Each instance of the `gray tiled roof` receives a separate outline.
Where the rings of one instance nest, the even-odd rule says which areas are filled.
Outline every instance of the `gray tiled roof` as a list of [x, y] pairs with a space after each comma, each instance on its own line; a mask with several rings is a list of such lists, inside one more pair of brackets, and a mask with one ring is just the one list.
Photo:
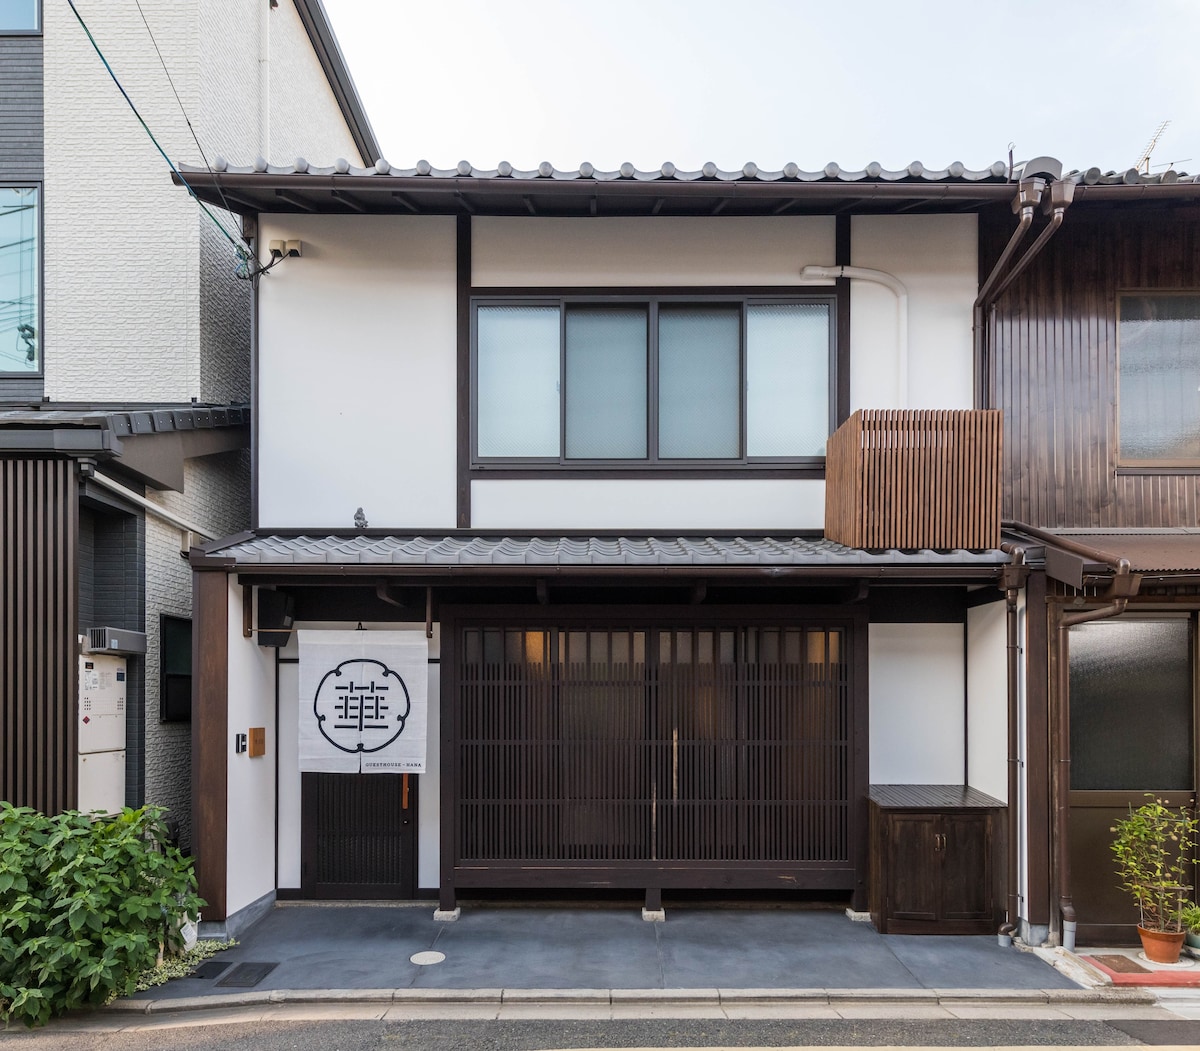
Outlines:
[[190, 404], [150, 406], [133, 409], [98, 406], [76, 407], [41, 407], [0, 408], [0, 428], [42, 429], [55, 428], [83, 428], [108, 430], [121, 437], [181, 430], [192, 430], [244, 425], [250, 423], [250, 408], [245, 405], [229, 405], [219, 406]]
[[[832, 162], [817, 170], [805, 170], [790, 162], [778, 170], [763, 170], [754, 161], [728, 171], [709, 161], [696, 170], [681, 170], [668, 161], [656, 169], [642, 170], [627, 162], [612, 170], [599, 170], [587, 161], [575, 169], [560, 169], [546, 161], [527, 171], [502, 161], [495, 169], [478, 168], [464, 159], [453, 168], [441, 169], [422, 159], [413, 168], [398, 168], [383, 159], [368, 167], [355, 167], [342, 157], [329, 166], [314, 165], [301, 156], [286, 164], [273, 164], [261, 157], [247, 165], [232, 164], [219, 155], [212, 165], [213, 172], [234, 174], [386, 176], [392, 178], [410, 178], [491, 180], [585, 182], [604, 183], [618, 181], [677, 183], [708, 181], [723, 182], [839, 182], [843, 183], [916, 181], [925, 183], [1005, 181], [1025, 175], [1056, 175], [1062, 171], [1061, 163], [1049, 157], [1018, 165], [1010, 175], [1008, 163], [999, 160], [981, 169], [970, 169], [958, 160], [943, 168], [928, 167], [918, 160], [900, 169], [889, 169], [874, 161], [860, 169], [849, 169]], [[1169, 184], [1177, 182], [1200, 182], [1200, 176], [1172, 170], [1146, 175], [1135, 168], [1106, 172], [1096, 167], [1068, 172], [1065, 176], [1082, 185], [1135, 184]], [[179, 164], [182, 173], [208, 173], [207, 167]]]
[[1010, 558], [999, 551], [869, 551], [852, 549], [822, 538], [775, 536], [554, 536], [382, 535], [365, 533], [352, 535], [260, 535], [206, 548], [212, 556], [235, 561], [238, 566], [358, 565], [448, 567], [474, 565], [497, 566], [695, 566], [762, 567], [766, 566], [963, 565], [985, 566], [1006, 563]]

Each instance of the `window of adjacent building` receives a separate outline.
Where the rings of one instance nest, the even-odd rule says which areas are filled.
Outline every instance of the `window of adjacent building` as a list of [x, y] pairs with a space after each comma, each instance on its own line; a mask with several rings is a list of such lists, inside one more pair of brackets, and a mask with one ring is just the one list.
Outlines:
[[833, 301], [829, 298], [771, 300], [750, 298], [700, 301], [663, 297], [646, 300], [566, 300], [476, 303], [474, 317], [475, 460], [572, 465], [688, 465], [821, 460], [832, 422]]
[[191, 720], [192, 646], [192, 620], [164, 614], [160, 616], [160, 721], [165, 722], [185, 722]]
[[39, 260], [40, 229], [37, 187], [0, 187], [0, 373], [37, 373], [40, 368], [39, 327], [40, 323], [39, 300], [40, 271]]
[[40, 28], [38, 0], [0, 0], [0, 33], [11, 32], [35, 32]]
[[1119, 438], [1121, 463], [1128, 464], [1199, 466], [1200, 462], [1200, 294], [1173, 295], [1122, 295], [1119, 310]]
[[1078, 625], [1070, 629], [1070, 725], [1071, 789], [1083, 791], [1191, 790], [1194, 785], [1194, 627], [1187, 614], [1117, 618]]

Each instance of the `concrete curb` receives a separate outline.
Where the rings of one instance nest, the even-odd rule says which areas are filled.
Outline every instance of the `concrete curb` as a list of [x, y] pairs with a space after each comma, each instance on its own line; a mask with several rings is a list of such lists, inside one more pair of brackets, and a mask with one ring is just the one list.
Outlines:
[[492, 989], [370, 989], [272, 990], [150, 1000], [120, 999], [107, 1006], [106, 1011], [151, 1014], [257, 1006], [354, 1003], [444, 1006], [454, 1004], [553, 1004], [620, 1005], [641, 1004], [693, 1006], [725, 1005], [743, 1007], [751, 1005], [804, 1006], [862, 1004], [866, 1005], [961, 1006], [970, 1004], [1004, 1006], [1154, 1005], [1158, 1000], [1151, 989], [1132, 987], [1105, 987], [1093, 989], [1049, 990], [977, 989]]

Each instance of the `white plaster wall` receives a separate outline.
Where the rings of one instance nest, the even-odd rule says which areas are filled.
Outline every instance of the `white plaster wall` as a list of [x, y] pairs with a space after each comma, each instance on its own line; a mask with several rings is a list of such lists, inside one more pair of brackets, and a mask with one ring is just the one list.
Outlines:
[[870, 782], [876, 784], [962, 784], [964, 771], [964, 637], [962, 624], [871, 624], [869, 630], [870, 732]]
[[831, 265], [834, 259], [835, 220], [831, 217], [783, 217], [764, 218], [676, 217], [551, 218], [481, 217], [473, 221], [472, 281], [475, 286], [586, 286], [611, 287], [713, 285], [718, 286], [799, 285], [799, 268], [808, 264]]
[[[275, 681], [274, 652], [242, 636], [242, 588], [231, 580], [229, 588], [228, 675], [228, 809], [227, 910], [230, 915], [275, 890], [276, 830], [276, 770], [278, 745], [275, 712]], [[266, 728], [266, 755], [251, 759], [247, 753], [233, 753], [233, 735], [247, 732], [250, 727]]]
[[259, 524], [264, 527], [351, 527], [356, 508], [362, 506], [371, 527], [444, 528], [455, 526], [456, 442], [457, 438], [455, 228], [453, 217], [279, 215], [262, 219], [262, 239], [301, 239], [304, 257], [283, 262], [260, 284]]
[[[279, 887], [298, 889], [301, 885], [301, 775], [298, 763], [299, 707], [299, 665], [280, 663], [279, 668], [279, 821], [278, 846]], [[427, 773], [418, 776], [417, 884], [420, 889], [436, 889], [439, 885], [440, 855], [440, 663], [440, 630], [440, 625], [435, 623], [429, 645], [427, 736]], [[341, 630], [357, 627], [357, 622], [299, 622], [293, 626], [299, 629]], [[418, 625], [380, 622], [363, 624], [365, 630], [389, 630], [410, 629]], [[297, 636], [293, 633], [287, 646], [279, 650], [280, 657], [296, 659], [299, 655]]]
[[[180, 530], [148, 513], [145, 517], [145, 631], [148, 639], [145, 660], [145, 802], [168, 807], [172, 818], [179, 821], [181, 842], [191, 843], [191, 723], [160, 723], [160, 613], [192, 617], [192, 582], [190, 566], [180, 555]], [[244, 530], [249, 522], [244, 496], [248, 490], [249, 453], [229, 453], [185, 462], [183, 492], [149, 492], [146, 498], [175, 514], [204, 527], [215, 538]]]
[[478, 480], [472, 483], [472, 526], [488, 529], [708, 529], [783, 530], [822, 529], [824, 521], [824, 482], [811, 480], [743, 479], [552, 480]]
[[896, 296], [886, 287], [863, 280], [853, 281], [851, 304], [851, 412], [859, 408], [972, 408], [972, 305], [977, 294], [978, 240], [976, 216], [970, 215], [891, 216], [855, 216], [851, 223], [851, 258], [854, 265], [888, 272], [903, 282], [909, 293], [908, 392], [899, 391], [897, 363], [898, 333]]
[[1004, 802], [1007, 798], [1007, 659], [1006, 605], [1003, 600], [969, 608], [967, 616], [967, 764], [968, 784]]

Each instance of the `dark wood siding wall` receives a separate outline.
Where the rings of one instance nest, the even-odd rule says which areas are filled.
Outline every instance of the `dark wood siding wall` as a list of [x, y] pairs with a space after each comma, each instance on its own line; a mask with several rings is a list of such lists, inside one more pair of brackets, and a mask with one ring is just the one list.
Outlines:
[[72, 460], [0, 458], [0, 798], [53, 813], [77, 806], [77, 659], [76, 630], [78, 519], [77, 484]]
[[[1068, 212], [1063, 226], [1034, 263], [1001, 299], [990, 326], [996, 407], [1004, 411], [1003, 505], [1005, 516], [1043, 526], [1073, 527], [1196, 526], [1200, 504], [1200, 472], [1162, 469], [1117, 472], [1117, 296], [1122, 290], [1200, 290], [1200, 213], [1194, 209], [1143, 210], [1140, 220], [1089, 214], [1080, 206]], [[1011, 217], [980, 224], [984, 274], [989, 272], [1012, 229]]]

